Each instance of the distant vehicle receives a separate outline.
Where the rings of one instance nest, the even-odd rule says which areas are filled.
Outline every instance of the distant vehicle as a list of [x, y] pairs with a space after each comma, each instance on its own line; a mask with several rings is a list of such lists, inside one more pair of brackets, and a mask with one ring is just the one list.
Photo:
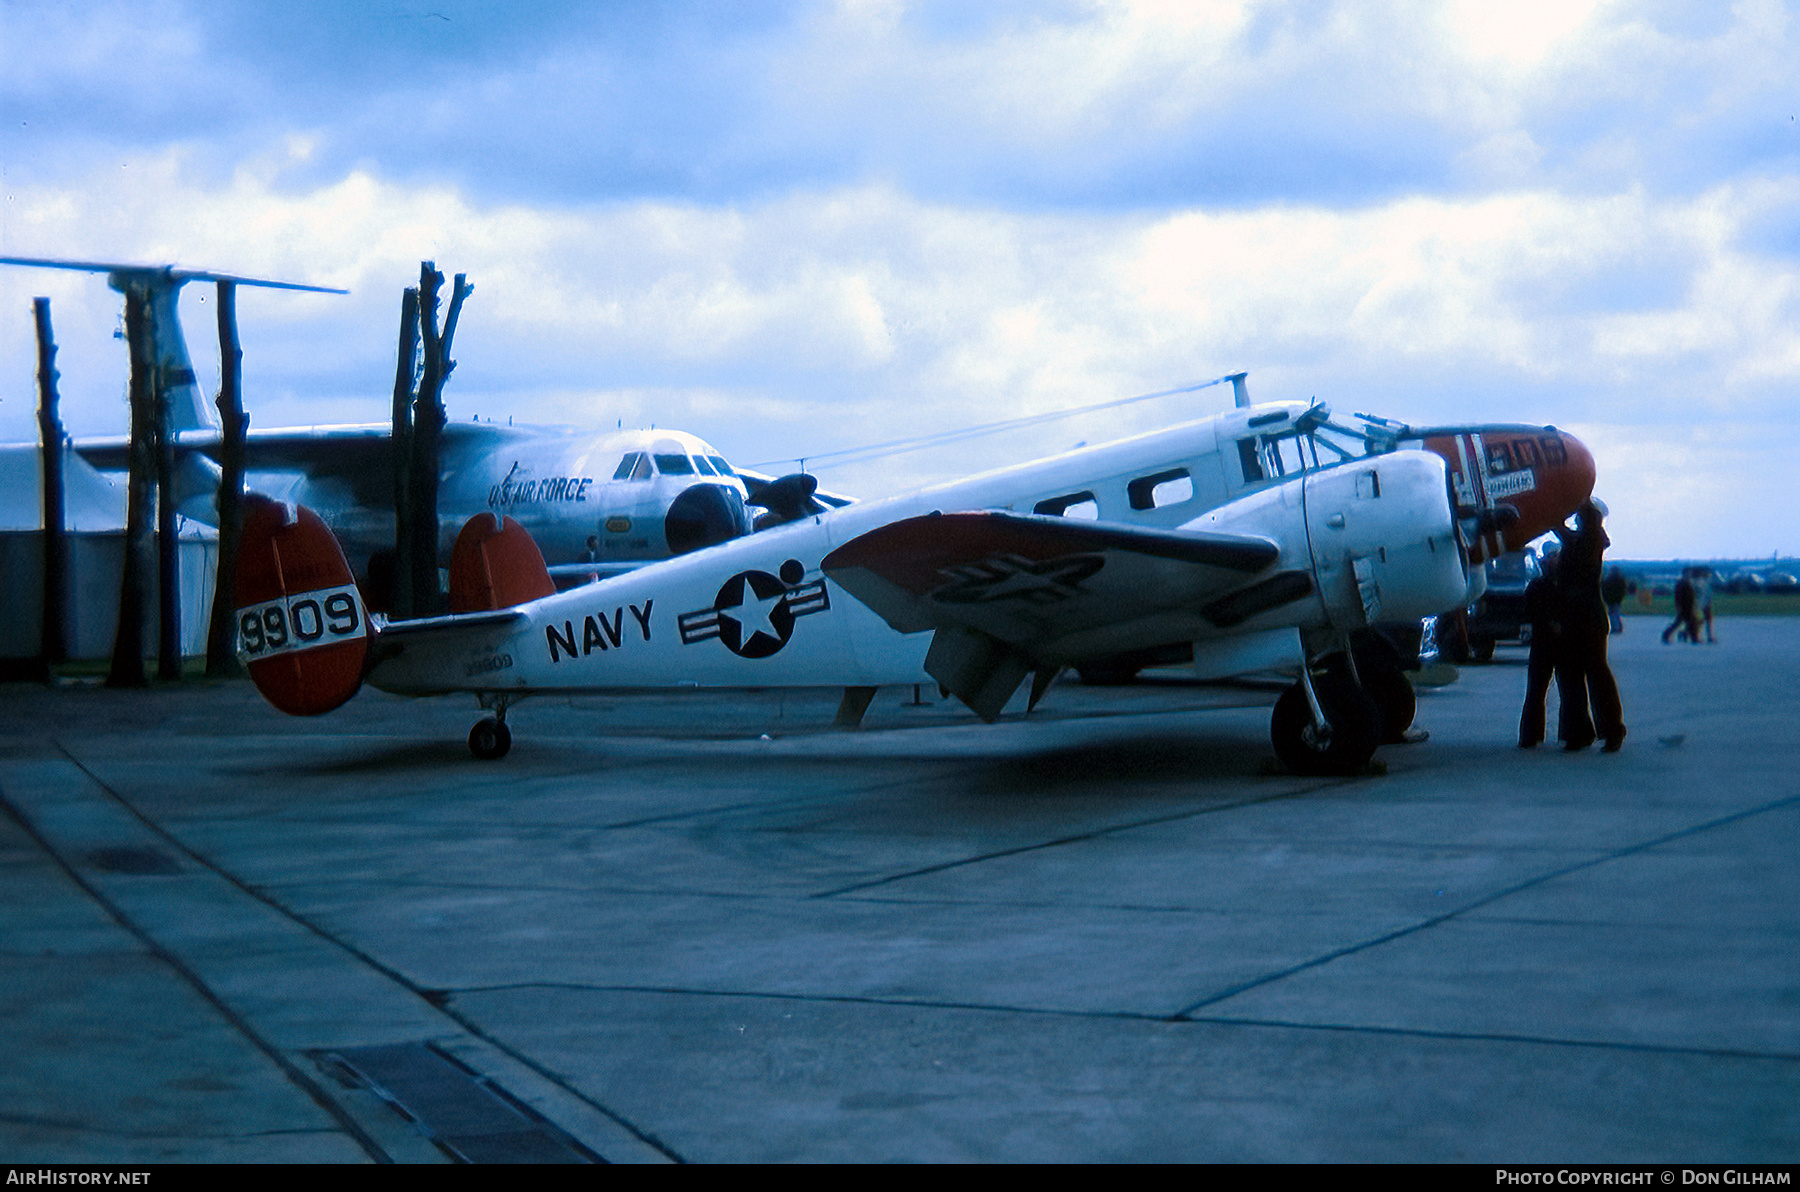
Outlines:
[[1740, 571], [1715, 578], [1713, 586], [1715, 591], [1731, 594], [1759, 594], [1764, 591], [1765, 583], [1762, 577], [1752, 572]]
[[1771, 572], [1765, 578], [1765, 591], [1770, 594], [1792, 595], [1800, 592], [1800, 580], [1790, 573], [1782, 572]]
[[1528, 551], [1513, 551], [1502, 554], [1486, 563], [1487, 585], [1485, 593], [1468, 607], [1468, 640], [1471, 657], [1478, 662], [1491, 661], [1498, 642], [1529, 644], [1531, 630], [1526, 615], [1525, 591], [1530, 582], [1541, 574], [1541, 568], [1535, 555]]

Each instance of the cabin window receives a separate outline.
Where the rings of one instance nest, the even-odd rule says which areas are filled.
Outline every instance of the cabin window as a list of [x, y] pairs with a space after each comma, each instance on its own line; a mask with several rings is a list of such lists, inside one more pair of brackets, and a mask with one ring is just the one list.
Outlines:
[[1131, 509], [1142, 511], [1181, 503], [1190, 500], [1194, 495], [1193, 481], [1188, 470], [1182, 467], [1176, 467], [1135, 479], [1127, 486]]
[[624, 455], [612, 478], [616, 480], [623, 480], [639, 478], [637, 470], [641, 465], [644, 469], [643, 475], [647, 475], [648, 465], [642, 452], [631, 452]]
[[1084, 491], [1046, 499], [1038, 502], [1032, 510], [1036, 514], [1084, 520], [1097, 520], [1099, 516], [1097, 501], [1093, 493]]
[[689, 457], [684, 454], [663, 454], [659, 453], [655, 455], [656, 470], [665, 475], [690, 475], [694, 473], [694, 466]]
[[717, 475], [716, 470], [706, 456], [697, 456], [693, 457], [693, 461], [700, 473], [706, 475]]
[[734, 477], [735, 473], [728, 463], [720, 456], [708, 456], [706, 457], [716, 469], [718, 474], [723, 477]]

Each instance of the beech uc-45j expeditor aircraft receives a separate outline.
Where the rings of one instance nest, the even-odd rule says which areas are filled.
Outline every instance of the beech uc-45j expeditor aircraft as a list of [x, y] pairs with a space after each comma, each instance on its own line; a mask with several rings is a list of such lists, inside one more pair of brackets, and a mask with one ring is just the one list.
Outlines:
[[1279, 757], [1300, 773], [1352, 774], [1413, 718], [1412, 690], [1396, 664], [1361, 665], [1352, 642], [1373, 625], [1418, 620], [1467, 601], [1485, 545], [1544, 532], [1567, 517], [1593, 489], [1593, 459], [1577, 440], [1552, 428], [1513, 427], [1426, 433], [1367, 418], [1359, 428], [1334, 425], [1323, 403], [1248, 404], [1210, 417], [898, 497], [823, 511], [557, 594], [533, 540], [510, 516], [484, 511], [465, 524], [451, 552], [451, 615], [389, 624], [369, 616], [338, 544], [318, 516], [293, 503], [259, 500], [246, 518], [237, 593], [240, 653], [263, 695], [289, 714], [322, 714], [350, 699], [364, 682], [406, 696], [470, 691], [489, 712], [468, 738], [477, 757], [498, 758], [509, 749], [508, 707], [531, 694], [659, 686], [745, 687], [842, 685], [854, 719], [878, 686], [933, 681], [991, 722], [1028, 676], [1033, 707], [1061, 670], [1179, 648], [1201, 679], [1279, 670], [1295, 678], [1276, 703], [1270, 732]]

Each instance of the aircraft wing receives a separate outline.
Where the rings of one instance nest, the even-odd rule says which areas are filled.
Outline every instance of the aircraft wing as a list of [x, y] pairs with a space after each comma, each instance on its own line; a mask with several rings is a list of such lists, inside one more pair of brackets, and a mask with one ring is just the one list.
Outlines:
[[1274, 563], [1281, 553], [1276, 543], [1260, 537], [1145, 528], [1002, 512], [930, 514], [892, 523], [848, 542], [824, 558], [825, 573], [903, 633], [960, 626], [1036, 653], [1055, 653], [1054, 644], [1075, 634], [1177, 608], [1204, 606]]
[[[303, 475], [312, 483], [335, 482], [346, 502], [362, 507], [389, 508], [392, 502], [391, 428], [388, 422], [249, 430], [245, 444], [245, 468], [251, 473], [283, 473]], [[441, 453], [446, 460], [487, 450], [500, 452], [509, 441], [531, 437], [528, 430], [489, 423], [449, 423], [441, 430]], [[103, 471], [122, 471], [129, 466], [129, 440], [120, 438], [78, 440], [74, 449], [91, 465]], [[180, 450], [199, 453], [217, 462], [221, 451], [221, 435], [215, 428], [182, 431], [176, 439]], [[201, 487], [209, 502], [217, 474]]]

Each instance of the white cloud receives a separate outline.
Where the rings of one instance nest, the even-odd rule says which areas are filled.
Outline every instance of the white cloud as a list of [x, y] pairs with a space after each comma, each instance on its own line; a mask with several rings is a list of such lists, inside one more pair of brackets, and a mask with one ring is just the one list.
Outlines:
[[[249, 6], [160, 3], [133, 11], [17, 4], [0, 8], [8, 43], [50, 46], [1, 80], [0, 173], [0, 253], [179, 263], [352, 287], [349, 299], [246, 291], [239, 301], [258, 424], [385, 416], [399, 294], [424, 256], [473, 277], [449, 398], [458, 415], [689, 424], [741, 458], [794, 455], [1138, 393], [1248, 367], [1259, 397], [1308, 396], [1418, 420], [1514, 418], [1591, 426], [1604, 460], [1678, 467], [1658, 445], [1705, 419], [1770, 427], [1757, 474], [1792, 482], [1793, 392], [1800, 366], [1800, 136], [1790, 16], [1776, 0], [1435, 6], [1297, 0], [980, 6], [879, 2], [774, 6], [725, 23], [639, 8], [537, 7], [517, 17], [425, 22], [343, 5], [304, 4], [279, 28]], [[0, 434], [25, 439], [31, 430], [29, 296], [53, 295], [71, 425], [90, 432], [122, 426], [117, 300], [98, 279], [0, 269]], [[827, 478], [866, 490], [1134, 428], [1194, 408], [1175, 402]], [[1742, 463], [1711, 439], [1678, 462], [1683, 484], [1710, 484]], [[203, 373], [213, 354], [204, 291], [192, 286], [184, 302]], [[143, 46], [176, 69], [120, 87]], [[1674, 544], [1680, 516], [1653, 523]]]
[[[1685, 430], [1697, 415], [1760, 412], [1793, 423], [1787, 395], [1800, 377], [1800, 277], [1793, 263], [1745, 244], [1745, 229], [1792, 202], [1800, 180], [1719, 188], [1691, 201], [1628, 193], [1590, 199], [1539, 192], [1456, 199], [1420, 197], [1343, 211], [1309, 205], [1157, 214], [1031, 214], [924, 202], [887, 187], [853, 188], [725, 207], [642, 201], [574, 210], [476, 204], [448, 189], [403, 188], [357, 172], [311, 192], [284, 190], [250, 167], [219, 188], [189, 180], [176, 152], [138, 165], [129, 191], [96, 177], [74, 187], [18, 193], [6, 253], [184, 263], [353, 288], [351, 299], [264, 292], [239, 297], [256, 425], [385, 418], [399, 293], [427, 254], [476, 283], [458, 337], [452, 413], [606, 425], [618, 418], [687, 426], [743, 459], [794, 456], [1146, 392], [1247, 367], [1261, 398], [1309, 396], [1418, 421], [1476, 419], [1575, 422], [1610, 437], [1629, 421]], [[118, 302], [97, 279], [2, 270], [0, 358], [15, 397], [0, 408], [6, 438], [31, 438], [29, 293], [53, 292], [73, 429], [118, 432], [124, 353], [110, 339]], [[999, 451], [1047, 451], [1184, 414], [1179, 403], [924, 457], [903, 457], [827, 482], [863, 491], [984, 465]], [[193, 352], [207, 374], [214, 354], [201, 286], [185, 299]], [[1679, 461], [1683, 484], [1705, 486], [1713, 510], [1729, 489], [1702, 450]], [[1763, 473], [1795, 479], [1792, 450], [1767, 446]], [[1606, 440], [1592, 444], [1606, 464], [1677, 459], [1637, 448], [1617, 458]]]

